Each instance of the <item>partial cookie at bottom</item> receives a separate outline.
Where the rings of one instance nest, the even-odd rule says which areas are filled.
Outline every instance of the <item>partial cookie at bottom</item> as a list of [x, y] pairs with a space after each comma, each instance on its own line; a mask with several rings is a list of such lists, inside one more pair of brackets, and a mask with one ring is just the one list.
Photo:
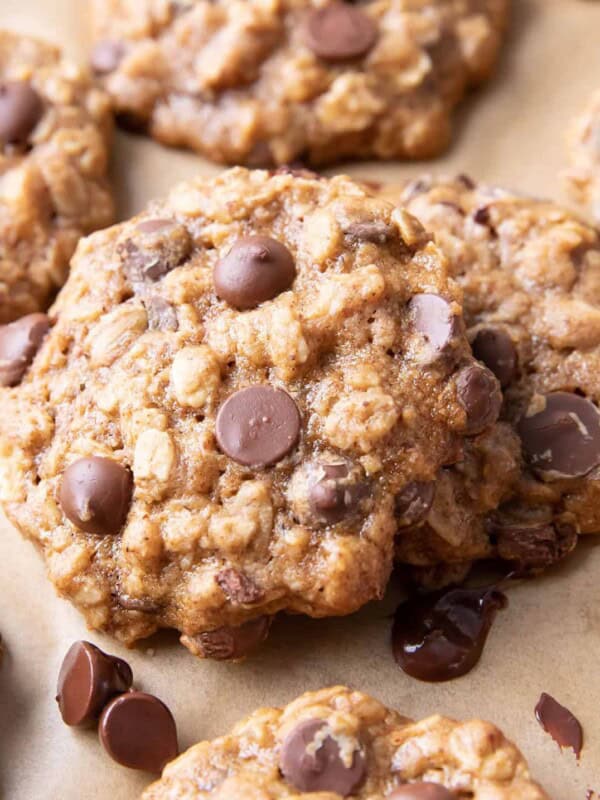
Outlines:
[[517, 748], [492, 724], [478, 720], [459, 722], [437, 715], [415, 723], [361, 692], [338, 686], [304, 694], [283, 709], [267, 708], [259, 710], [235, 726], [231, 733], [213, 741], [197, 744], [166, 767], [161, 779], [146, 790], [142, 800], [238, 800], [298, 800], [303, 797], [319, 800], [336, 800], [350, 796], [358, 800], [467, 800], [547, 800], [547, 795], [530, 776], [525, 760]]

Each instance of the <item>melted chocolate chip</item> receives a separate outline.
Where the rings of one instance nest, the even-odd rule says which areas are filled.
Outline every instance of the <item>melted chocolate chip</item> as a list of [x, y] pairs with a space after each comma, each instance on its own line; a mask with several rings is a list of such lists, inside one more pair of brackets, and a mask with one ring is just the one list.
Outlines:
[[14, 386], [20, 383], [26, 371], [31, 364], [41, 344], [49, 329], [49, 319], [44, 313], [33, 313], [9, 324], [0, 326], [0, 386]]
[[395, 497], [395, 514], [398, 525], [400, 528], [412, 526], [420, 523], [426, 518], [433, 503], [435, 495], [435, 482], [412, 481], [405, 486]]
[[567, 523], [558, 522], [540, 523], [509, 523], [492, 519], [485, 523], [488, 531], [495, 541], [498, 556], [504, 560], [513, 562], [519, 574], [535, 573], [547, 568], [565, 558], [574, 548], [577, 542], [577, 532], [574, 526]]
[[191, 652], [200, 657], [218, 660], [239, 660], [253, 652], [267, 637], [271, 626], [272, 618], [268, 616], [260, 616], [236, 627], [226, 626], [210, 631], [204, 632], [193, 637], [183, 637], [182, 641]]
[[254, 308], [264, 302], [272, 299], [292, 286], [296, 273], [293, 257], [287, 248], [276, 240], [262, 236], [251, 236], [238, 240], [224, 258], [220, 259], [214, 270], [214, 281], [216, 294], [235, 308], [243, 310]]
[[288, 734], [282, 745], [280, 761], [280, 769], [287, 782], [302, 792], [331, 792], [345, 797], [351, 795], [363, 782], [366, 776], [366, 760], [361, 750], [355, 750], [351, 764], [347, 765], [342, 757], [339, 744], [332, 735], [323, 735], [327, 725], [325, 721], [317, 719], [309, 719], [301, 722]]
[[455, 795], [443, 786], [437, 783], [425, 782], [418, 782], [416, 783], [406, 784], [395, 789], [387, 800], [455, 800]]
[[476, 365], [472, 365], [461, 370], [457, 379], [457, 391], [458, 399], [466, 413], [465, 433], [469, 436], [479, 434], [494, 423], [497, 419], [502, 405], [502, 395], [497, 380], [490, 370]]
[[129, 692], [114, 699], [105, 707], [100, 717], [99, 730], [99, 738], [106, 751], [117, 763], [130, 768], [158, 774], [166, 764], [178, 755], [178, 746], [176, 726], [172, 715], [167, 706], [154, 696], [140, 692]]
[[497, 328], [489, 328], [478, 331], [472, 343], [473, 354], [493, 372], [503, 388], [509, 385], [516, 376], [517, 368], [517, 351], [511, 338], [504, 330]]
[[127, 518], [132, 495], [133, 481], [131, 471], [112, 459], [101, 457], [91, 457], [77, 460], [68, 467], [64, 473], [59, 494], [60, 505], [67, 518], [80, 530], [102, 536], [118, 534]]
[[220, 571], [216, 576], [216, 581], [228, 599], [237, 605], [244, 604], [251, 604], [259, 602], [264, 597], [264, 592], [255, 584], [253, 580], [243, 573], [238, 570], [231, 568], [227, 568]]
[[59, 675], [56, 699], [64, 722], [70, 726], [86, 726], [91, 724], [99, 717], [102, 710], [113, 696], [128, 691], [132, 684], [132, 672], [130, 666], [121, 659], [108, 655], [89, 642], [80, 641], [73, 644], [64, 658]]
[[104, 75], [114, 71], [119, 65], [125, 54], [125, 49], [122, 43], [114, 40], [104, 40], [97, 43], [92, 50], [90, 61], [93, 71], [99, 75]]
[[223, 403], [219, 410], [216, 421], [216, 436], [220, 449], [236, 462], [246, 466], [264, 467], [277, 463], [290, 453], [296, 446], [299, 440], [301, 428], [301, 419], [299, 411], [293, 399], [285, 391], [265, 386], [254, 386], [236, 392]]
[[30, 135], [40, 120], [44, 110], [42, 101], [39, 95], [28, 81], [11, 81], [0, 84], [0, 146], [12, 145], [23, 145], [27, 143]]
[[392, 636], [393, 653], [397, 662], [406, 673], [420, 680], [431, 682], [439, 682], [459, 677], [469, 672], [479, 661], [490, 629], [497, 612], [508, 604], [505, 595], [496, 588], [475, 589], [451, 588], [437, 592], [410, 598], [399, 606], [395, 615]]
[[371, 18], [360, 9], [340, 0], [335, 0], [330, 5], [309, 12], [305, 27], [305, 42], [314, 54], [326, 61], [335, 62], [359, 58], [367, 54], [375, 44], [378, 36], [377, 27]]
[[392, 226], [382, 221], [374, 221], [358, 222], [350, 224], [344, 231], [345, 237], [353, 243], [366, 242], [383, 245], [394, 237], [394, 230]]
[[571, 748], [579, 760], [583, 744], [583, 730], [580, 723], [570, 710], [560, 704], [550, 695], [542, 693], [535, 709], [536, 718], [545, 731], [550, 734], [560, 748], [567, 747]]
[[526, 458], [536, 473], [548, 480], [583, 476], [600, 464], [600, 412], [592, 402], [578, 395], [565, 392], [556, 392], [543, 397], [543, 408], [521, 418], [518, 428]]
[[177, 331], [179, 326], [176, 309], [167, 301], [159, 295], [152, 295], [143, 299], [148, 318], [148, 326], [150, 330], [171, 331]]
[[368, 494], [368, 488], [366, 482], [356, 479], [346, 463], [318, 464], [313, 471], [316, 479], [309, 484], [309, 504], [314, 516], [328, 524], [334, 524], [356, 512], [361, 500]]
[[433, 294], [417, 294], [409, 301], [409, 310], [415, 329], [422, 334], [434, 354], [439, 354], [448, 347], [452, 340], [459, 333], [460, 323], [457, 317], [453, 314], [449, 303], [440, 296]]

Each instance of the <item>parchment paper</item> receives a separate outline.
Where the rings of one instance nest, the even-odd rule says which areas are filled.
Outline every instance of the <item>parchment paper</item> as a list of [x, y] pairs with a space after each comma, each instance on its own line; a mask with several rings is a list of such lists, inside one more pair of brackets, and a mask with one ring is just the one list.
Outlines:
[[[258, 706], [283, 704], [305, 690], [342, 682], [371, 693], [408, 716], [421, 717], [436, 712], [463, 718], [475, 716], [493, 720], [521, 745], [536, 776], [556, 800], [584, 800], [588, 788], [600, 792], [600, 540], [587, 539], [569, 561], [545, 577], [509, 588], [510, 605], [494, 626], [482, 662], [470, 675], [448, 684], [428, 685], [408, 678], [394, 665], [389, 645], [390, 615], [398, 598], [393, 587], [385, 601], [347, 619], [322, 621], [282, 618], [277, 622], [267, 645], [256, 657], [239, 666], [197, 661], [178, 645], [175, 635], [162, 634], [129, 653], [104, 636], [88, 633], [76, 611], [55, 596], [36, 553], [5, 522], [0, 524], [0, 627], [7, 649], [0, 675], [0, 795], [11, 800], [123, 800], [137, 797], [150, 778], [115, 765], [101, 749], [94, 732], [77, 732], [62, 725], [54, 701], [55, 681], [62, 657], [73, 640], [85, 637], [131, 661], [138, 686], [160, 696], [171, 707], [179, 726], [181, 747], [226, 732], [233, 722]], [[598, 84], [600, 73], [600, 3], [583, 0], [516, 0], [512, 34], [497, 79], [461, 110], [453, 151], [425, 169], [461, 171], [537, 195], [561, 197], [559, 171], [565, 167], [564, 126]], [[140, 210], [150, 198], [196, 172], [213, 173], [219, 169], [194, 156], [164, 149], [146, 140], [119, 134], [116, 143], [114, 174], [122, 218]], [[0, 0], [0, 25], [49, 38], [65, 46], [73, 57], [84, 58], [86, 46], [86, 0]], [[561, 752], [535, 721], [533, 709], [541, 691], [549, 692], [575, 712], [584, 726], [586, 742], [579, 766], [570, 752]], [[343, 169], [355, 174], [388, 181], [423, 170], [423, 165], [355, 164]]]

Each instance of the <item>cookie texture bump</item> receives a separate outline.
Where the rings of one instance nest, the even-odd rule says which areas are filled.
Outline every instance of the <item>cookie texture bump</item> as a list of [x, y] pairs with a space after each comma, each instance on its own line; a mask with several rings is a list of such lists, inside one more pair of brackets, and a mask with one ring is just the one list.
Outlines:
[[0, 496], [9, 518], [42, 549], [53, 584], [82, 610], [89, 624], [131, 643], [163, 626], [179, 629], [184, 644], [199, 657], [240, 658], [267, 635], [271, 615], [280, 610], [323, 616], [347, 614], [383, 593], [393, 562], [397, 496], [414, 483], [431, 482], [441, 466], [460, 459], [464, 441], [492, 425], [500, 407], [500, 388], [491, 372], [473, 360], [465, 334], [458, 288], [448, 277], [446, 259], [420, 225], [403, 210], [371, 196], [347, 178], [322, 179], [309, 175], [233, 169], [216, 178], [183, 184], [140, 216], [81, 241], [70, 276], [42, 331], [27, 319], [3, 335], [13, 341], [5, 388], [0, 392]]
[[112, 114], [107, 95], [93, 85], [87, 73], [65, 59], [57, 48], [41, 41], [0, 30], [0, 324], [46, 309], [66, 278], [69, 261], [80, 237], [113, 222], [113, 205], [107, 181], [108, 149], [112, 128]]
[[166, 767], [160, 780], [146, 790], [142, 800], [230, 800], [234, 798], [248, 798], [252, 800], [294, 800], [305, 797], [317, 800], [337, 800], [350, 796], [359, 800], [456, 800], [463, 798], [506, 800], [547, 800], [547, 794], [531, 779], [525, 760], [517, 748], [492, 724], [478, 720], [459, 722], [435, 715], [419, 722], [413, 722], [366, 695], [341, 686], [303, 694], [283, 709], [267, 708], [259, 710], [235, 726], [231, 733], [216, 740], [197, 744]]
[[90, 61], [113, 99], [117, 113], [125, 124], [144, 130], [163, 143], [190, 148], [218, 162], [256, 166], [290, 163], [299, 159], [306, 163], [323, 164], [347, 158], [424, 158], [440, 153], [450, 141], [452, 110], [469, 88], [485, 81], [494, 67], [506, 22], [509, 0], [371, 0], [355, 3], [338, 0], [188, 0], [179, 3], [162, 0], [93, 0], [95, 46]]
[[600, 533], [600, 239], [597, 231], [558, 205], [475, 183], [464, 175], [452, 180], [423, 177], [402, 189], [382, 190], [397, 197], [433, 234], [450, 261], [452, 273], [463, 289], [465, 319], [474, 354], [494, 372], [503, 387], [504, 402], [499, 422], [467, 443], [463, 460], [441, 471], [415, 524], [415, 516], [403, 521], [397, 542], [400, 559], [423, 566], [498, 556], [526, 571], [539, 571], [565, 556], [575, 545], [578, 533]]

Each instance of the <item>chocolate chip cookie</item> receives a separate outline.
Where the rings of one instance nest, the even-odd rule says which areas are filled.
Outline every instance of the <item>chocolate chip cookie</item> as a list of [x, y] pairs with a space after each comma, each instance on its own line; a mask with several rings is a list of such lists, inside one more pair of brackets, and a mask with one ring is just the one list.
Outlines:
[[469, 88], [486, 80], [495, 63], [507, 17], [508, 0], [419, 0], [409, 3], [375, 0], [354, 3], [341, 0], [187, 0], [178, 3], [161, 0], [93, 0], [95, 45], [90, 61], [111, 95], [120, 118], [127, 124], [146, 131], [163, 143], [190, 148], [218, 162], [256, 166], [290, 163], [301, 158], [305, 163], [324, 164], [346, 158], [423, 158], [442, 152], [450, 140], [452, 110]]
[[573, 123], [569, 133], [570, 157], [571, 167], [567, 175], [570, 190], [575, 199], [589, 210], [596, 222], [600, 222], [600, 92], [596, 92], [591, 98], [587, 107]]
[[93, 86], [87, 74], [62, 57], [58, 49], [41, 41], [0, 31], [0, 324], [47, 308], [57, 290], [66, 278], [69, 261], [80, 237], [112, 222], [113, 208], [107, 180], [108, 144], [112, 127], [112, 116], [106, 94]]
[[600, 533], [600, 239], [597, 231], [555, 204], [480, 185], [462, 175], [454, 180], [424, 178], [392, 192], [431, 231], [450, 260], [452, 272], [464, 291], [465, 320], [475, 356], [495, 373], [503, 388], [504, 402], [500, 422], [466, 444], [463, 460], [440, 472], [435, 484], [415, 488], [403, 504], [397, 548], [400, 559], [418, 565], [465, 561], [496, 555], [529, 572], [545, 568], [568, 553], [574, 547], [578, 533]]
[[43, 549], [50, 577], [61, 594], [81, 608], [90, 626], [107, 630], [129, 644], [161, 627], [175, 627], [192, 653], [219, 658], [240, 658], [267, 635], [272, 614], [282, 609], [319, 616], [347, 614], [382, 594], [392, 567], [396, 496], [412, 483], [432, 481], [441, 465], [457, 460], [464, 440], [493, 424], [501, 403], [499, 384], [490, 371], [473, 360], [464, 331], [456, 284], [448, 279], [446, 259], [419, 224], [401, 209], [371, 196], [348, 178], [320, 179], [306, 174], [251, 172], [237, 167], [216, 178], [181, 185], [139, 217], [83, 240], [73, 261], [71, 276], [47, 318], [28, 317], [0, 330], [4, 388], [0, 393], [0, 492], [8, 517]]
[[303, 695], [283, 709], [267, 708], [259, 710], [236, 725], [231, 733], [216, 740], [197, 744], [166, 767], [162, 778], [146, 790], [142, 800], [184, 800], [247, 798], [254, 800], [294, 799], [303, 797], [336, 799], [350, 796], [364, 800], [455, 800], [462, 798], [509, 800], [544, 800], [548, 795], [531, 779], [525, 760], [517, 748], [492, 724], [477, 720], [458, 722], [437, 715], [415, 723], [366, 695], [338, 686]]

